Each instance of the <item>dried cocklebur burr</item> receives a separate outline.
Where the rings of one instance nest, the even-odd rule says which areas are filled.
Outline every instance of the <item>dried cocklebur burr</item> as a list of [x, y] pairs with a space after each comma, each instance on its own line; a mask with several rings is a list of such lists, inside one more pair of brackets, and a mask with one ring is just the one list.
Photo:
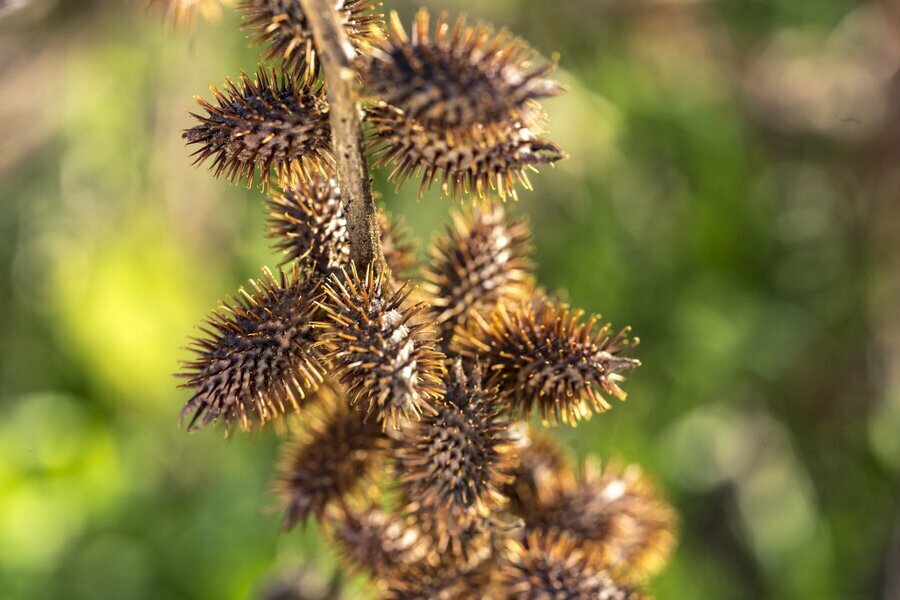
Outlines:
[[480, 368], [474, 366], [468, 374], [460, 361], [456, 360], [447, 374], [442, 397], [433, 403], [433, 411], [408, 424], [396, 435], [395, 454], [399, 478], [407, 504], [406, 512], [413, 515], [434, 538], [440, 552], [452, 545], [460, 554], [466, 551], [464, 542], [473, 527], [483, 526], [485, 518], [507, 501], [499, 491], [510, 480], [515, 461], [508, 421], [501, 413], [505, 403], [490, 389], [482, 389]]
[[624, 399], [627, 395], [618, 385], [623, 379], [621, 372], [638, 366], [640, 361], [622, 355], [637, 343], [637, 339], [628, 339], [629, 328], [613, 334], [609, 324], [598, 328], [599, 316], [591, 316], [586, 322], [582, 322], [583, 312], [571, 310], [566, 306], [539, 295], [532, 300], [508, 304], [502, 303], [488, 317], [475, 312], [465, 328], [457, 332], [452, 347], [464, 357], [481, 360], [484, 364], [488, 382], [499, 387], [501, 393], [520, 414], [527, 417], [536, 406], [543, 420], [551, 424], [566, 423], [571, 425], [610, 408], [602, 393]]
[[[313, 33], [298, 0], [245, 0], [238, 7], [245, 19], [243, 27], [248, 30], [256, 43], [267, 46], [265, 57], [270, 60], [282, 60], [287, 68], [296, 74], [314, 78], [319, 66]], [[382, 36], [382, 15], [372, 12], [381, 3], [374, 3], [369, 0], [336, 0], [335, 7], [350, 42], [356, 51], [362, 53], [371, 48]]]
[[427, 128], [395, 107], [379, 101], [368, 109], [366, 119], [371, 131], [369, 150], [374, 165], [378, 167], [394, 165], [388, 177], [398, 188], [411, 177], [421, 177], [419, 197], [437, 181], [442, 195], [458, 199], [470, 193], [482, 199], [493, 190], [501, 199], [517, 197], [516, 184], [532, 189], [527, 170], [536, 171], [536, 165], [555, 163], [565, 157], [559, 147], [520, 123], [505, 122], [487, 131], [477, 133], [468, 128], [446, 131]]
[[312, 171], [322, 171], [333, 162], [332, 145], [328, 109], [323, 86], [312, 79], [260, 68], [253, 79], [243, 72], [238, 83], [228, 80], [224, 92], [212, 87], [216, 105], [197, 97], [197, 101], [208, 115], [191, 114], [200, 123], [182, 132], [187, 144], [201, 146], [194, 153], [194, 164], [198, 165], [211, 158], [210, 170], [217, 177], [224, 174], [233, 183], [242, 182], [251, 187], [258, 170], [261, 187], [268, 186], [272, 168], [282, 183], [289, 184], [298, 178], [308, 179]]
[[[297, 181], [282, 191], [271, 192], [267, 204], [269, 235], [275, 240], [274, 247], [285, 255], [283, 263], [297, 260], [323, 276], [349, 265], [350, 250], [346, 215], [337, 183], [334, 178], [320, 173], [312, 173], [310, 179]], [[395, 276], [403, 277], [415, 263], [415, 244], [408, 239], [408, 233], [401, 222], [379, 212], [378, 217], [386, 266]]]
[[604, 563], [602, 555], [582, 548], [578, 541], [564, 534], [557, 533], [529, 532], [522, 540], [512, 541], [508, 544], [499, 568], [495, 574], [494, 585], [499, 597], [511, 600], [543, 600], [561, 598], [569, 600], [640, 600], [645, 598], [616, 580]]
[[428, 551], [428, 542], [419, 530], [402, 518], [385, 511], [374, 505], [360, 507], [351, 502], [331, 507], [327, 512], [325, 524], [330, 536], [338, 545], [343, 563], [352, 571], [364, 569], [377, 578], [387, 575], [400, 565], [407, 564], [416, 564], [424, 558]]
[[270, 193], [267, 205], [268, 213], [268, 227], [271, 237], [275, 240], [274, 247], [285, 255], [283, 262], [295, 260], [302, 261], [318, 273], [327, 274], [346, 265], [349, 258], [349, 249], [347, 225], [339, 188], [335, 179], [320, 173], [315, 173], [307, 180], [300, 180], [282, 191]]
[[315, 346], [327, 351], [334, 375], [344, 384], [351, 404], [364, 412], [367, 418], [373, 417], [385, 427], [397, 429], [408, 419], [435, 412], [431, 403], [441, 394], [441, 378], [444, 370], [442, 354], [435, 349], [437, 342], [429, 328], [416, 317], [428, 308], [422, 303], [408, 306], [404, 303], [412, 289], [407, 285], [392, 291], [390, 274], [378, 267], [369, 266], [361, 277], [354, 262], [351, 269], [332, 276], [325, 286], [325, 296], [321, 303], [325, 319], [320, 324], [322, 340]]
[[227, 428], [236, 422], [243, 429], [248, 429], [252, 420], [264, 423], [289, 410], [297, 411], [307, 394], [317, 388], [325, 372], [323, 351], [314, 345], [319, 335], [312, 325], [321, 293], [317, 282], [309, 280], [295, 268], [288, 274], [282, 272], [277, 276], [265, 268], [261, 279], [250, 281], [250, 290], [242, 289], [210, 314], [201, 328], [205, 338], [194, 339], [191, 348], [196, 357], [184, 363], [184, 370], [179, 376], [188, 380], [184, 386], [193, 390], [194, 394], [182, 410], [182, 417], [190, 415], [189, 429], [203, 426], [220, 418]]
[[470, 311], [490, 312], [498, 302], [524, 299], [534, 287], [531, 271], [533, 267], [529, 257], [531, 250], [531, 234], [527, 224], [523, 219], [512, 220], [507, 217], [505, 209], [499, 204], [484, 204], [454, 214], [445, 234], [434, 241], [429, 252], [430, 261], [424, 273], [426, 283], [423, 287], [430, 302], [440, 337], [445, 345], [449, 344], [455, 328], [465, 320]]
[[662, 498], [637, 465], [622, 467], [614, 463], [608, 463], [601, 468], [589, 460], [578, 478], [569, 470], [560, 470], [540, 481], [535, 496], [518, 498], [515, 509], [529, 528], [547, 531], [564, 531], [575, 539], [584, 547], [602, 550], [609, 565], [627, 576], [629, 580], [640, 580], [651, 574], [655, 574], [665, 563], [674, 545], [677, 518], [670, 505]]
[[537, 54], [526, 42], [504, 30], [497, 33], [487, 24], [466, 25], [465, 16], [460, 16], [451, 27], [444, 13], [436, 19], [432, 35], [428, 10], [422, 9], [416, 15], [411, 37], [407, 34], [396, 12], [390, 15], [391, 33], [369, 55], [363, 69], [367, 85], [373, 96], [399, 109], [409, 118], [432, 130], [453, 130], [464, 127], [482, 130], [507, 122], [519, 122], [531, 128], [542, 122], [542, 109], [536, 101], [563, 93], [560, 84], [546, 78], [555, 68], [554, 61], [536, 65]]
[[374, 421], [365, 421], [363, 414], [348, 405], [339, 388], [333, 389], [331, 384], [325, 383], [317, 390], [318, 402], [303, 414], [299, 427], [284, 450], [274, 491], [284, 511], [283, 528], [290, 529], [297, 523], [303, 523], [311, 514], [320, 519], [329, 503], [339, 501], [352, 492], [370, 483], [374, 469], [384, 449], [386, 441], [380, 428]]
[[525, 507], [536, 507], [541, 505], [541, 499], [563, 474], [571, 470], [564, 451], [553, 438], [530, 430], [521, 422], [521, 429], [528, 432], [521, 435], [515, 447], [519, 460], [513, 474], [513, 481], [502, 490], [510, 501], [510, 510], [515, 514], [521, 514]]

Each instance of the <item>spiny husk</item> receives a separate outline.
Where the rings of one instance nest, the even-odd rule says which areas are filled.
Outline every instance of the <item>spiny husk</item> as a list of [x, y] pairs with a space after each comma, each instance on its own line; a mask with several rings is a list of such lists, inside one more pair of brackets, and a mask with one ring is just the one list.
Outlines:
[[161, 12], [168, 23], [176, 27], [193, 27], [198, 14], [208, 21], [215, 20], [221, 17], [223, 4], [230, 4], [229, 0], [147, 0], [150, 8]]
[[452, 544], [461, 554], [466, 551], [464, 542], [492, 511], [506, 503], [506, 498], [499, 492], [503, 485], [511, 481], [511, 473], [516, 463], [508, 422], [501, 414], [504, 405], [493, 392], [482, 388], [480, 367], [474, 366], [469, 374], [464, 371], [461, 361], [457, 360], [447, 374], [443, 397], [433, 405], [435, 411], [401, 429], [395, 452], [398, 470], [407, 503], [407, 512], [414, 515], [435, 538], [441, 552]]
[[325, 287], [325, 297], [321, 305], [327, 319], [316, 326], [322, 327], [322, 340], [319, 345], [327, 349], [334, 373], [346, 387], [351, 403], [364, 412], [367, 418], [374, 416], [383, 426], [398, 429], [406, 420], [434, 412], [432, 405], [441, 392], [441, 379], [444, 371], [442, 354], [434, 349], [437, 342], [427, 324], [418, 321], [418, 316], [428, 308], [423, 304], [404, 306], [411, 289], [407, 284], [394, 291], [389, 272], [369, 266], [362, 277], [358, 273], [354, 262], [349, 270], [332, 276]]
[[465, 16], [460, 16], [451, 27], [445, 13], [437, 16], [432, 37], [428, 10], [422, 8], [416, 16], [412, 36], [408, 36], [396, 12], [391, 13], [391, 36], [384, 38], [379, 48], [373, 51], [365, 68], [367, 85], [375, 97], [401, 110], [408, 117], [433, 130], [451, 130], [463, 127], [480, 130], [511, 122], [521, 122], [527, 127], [536, 127], [542, 120], [542, 111], [536, 100], [561, 94], [564, 88], [545, 77], [555, 69], [554, 61], [534, 66], [538, 54], [524, 41], [504, 30], [497, 33], [486, 23], [467, 26]]
[[368, 108], [366, 119], [370, 126], [369, 151], [376, 167], [394, 165], [389, 178], [398, 188], [411, 177], [421, 177], [419, 198], [438, 180], [441, 194], [458, 200], [470, 192], [483, 199], [493, 190], [501, 199], [517, 197], [516, 184], [531, 189], [527, 171], [536, 171], [537, 165], [554, 163], [566, 156], [552, 141], [541, 138], [535, 130], [517, 122], [505, 122], [489, 129], [476, 130], [466, 127], [449, 130], [427, 127], [397, 108], [381, 102]]
[[228, 429], [235, 422], [243, 429], [248, 429], [252, 421], [264, 423], [289, 410], [298, 411], [305, 397], [319, 386], [324, 374], [323, 351], [314, 345], [319, 333], [312, 325], [321, 293], [317, 282], [308, 280], [295, 268], [288, 275], [281, 271], [278, 276], [264, 268], [262, 278], [249, 281], [250, 290], [242, 289], [210, 314], [200, 329], [206, 337], [193, 339], [191, 349], [197, 356], [183, 364], [184, 370], [179, 376], [188, 381], [184, 386], [195, 392], [182, 411], [182, 418], [192, 413], [188, 428], [201, 428], [220, 418]]
[[454, 336], [454, 349], [463, 356], [484, 361], [489, 384], [498, 386], [502, 395], [524, 416], [528, 416], [536, 404], [544, 422], [555, 424], [561, 422], [573, 425], [610, 407], [602, 392], [624, 400], [627, 394], [617, 385], [623, 380], [621, 372], [639, 366], [639, 361], [622, 355], [636, 344], [638, 340], [628, 338], [629, 328], [613, 334], [609, 323], [598, 328], [599, 316], [594, 315], [582, 323], [583, 312], [570, 309], [539, 294], [535, 299], [513, 304], [501, 303], [489, 317], [473, 312], [466, 328]]
[[300, 427], [286, 446], [282, 456], [275, 492], [284, 510], [283, 526], [286, 531], [298, 523], [303, 523], [311, 514], [321, 519], [328, 504], [345, 496], [369, 482], [373, 471], [384, 449], [386, 440], [378, 426], [372, 421], [365, 421], [361, 413], [349, 407], [341, 392], [333, 390], [330, 384], [324, 384], [318, 389], [319, 402], [304, 414]]
[[492, 564], [488, 563], [460, 569], [422, 563], [410, 565], [402, 565], [379, 581], [379, 598], [386, 600], [481, 600], [486, 598], [485, 593], [490, 577], [489, 569]]
[[536, 495], [530, 498], [520, 497], [516, 509], [528, 527], [545, 531], [560, 530], [566, 532], [586, 548], [592, 548], [602, 552], [608, 565], [624, 575], [628, 580], [639, 580], [657, 572], [665, 565], [674, 545], [677, 519], [673, 509], [659, 494], [655, 487], [643, 474], [637, 464], [624, 467], [611, 462], [601, 468], [591, 461], [587, 461], [581, 477], [576, 477], [569, 471], [560, 471], [543, 479]]
[[529, 532], [522, 540], [512, 541], [507, 546], [501, 566], [495, 574], [495, 587], [500, 597], [512, 600], [544, 600], [562, 598], [569, 600], [640, 600], [644, 597], [616, 580], [606, 568], [601, 557], [593, 552], [584, 550], [575, 539], [561, 533]]
[[[237, 7], [244, 15], [245, 21], [242, 27], [248, 30], [256, 43], [267, 46], [265, 57], [270, 60], [280, 60], [294, 73], [312, 78], [317, 74], [319, 63], [313, 35], [308, 22], [302, 10], [299, 0], [246, 0]], [[366, 53], [383, 35], [382, 15], [373, 12], [380, 3], [373, 3], [368, 0], [337, 0], [335, 7], [349, 40], [358, 53]]]
[[541, 505], [542, 500], [558, 483], [560, 477], [565, 477], [571, 469], [564, 451], [554, 439], [523, 427], [528, 433], [520, 437], [516, 445], [516, 451], [519, 457], [519, 461], [513, 475], [513, 481], [504, 488], [504, 493], [510, 500], [510, 508], [514, 514], [522, 514], [523, 510], [531, 510]]
[[[282, 192], [271, 192], [268, 203], [268, 225], [270, 236], [275, 240], [274, 247], [285, 255], [283, 263], [295, 260], [308, 265], [319, 274], [326, 275], [349, 264], [349, 242], [347, 224], [339, 187], [335, 178], [313, 172], [308, 180], [299, 180]], [[379, 210], [377, 216], [381, 234], [382, 249], [387, 267], [396, 278], [407, 279], [411, 269], [416, 266], [415, 252], [416, 244], [409, 236], [409, 232], [400, 219], [394, 218]]]
[[315, 172], [308, 180], [299, 180], [283, 191], [270, 194], [268, 202], [268, 221], [270, 236], [275, 239], [275, 247], [285, 255], [283, 262], [297, 260], [308, 265], [319, 274], [327, 274], [346, 265], [349, 258], [349, 239], [340, 190], [335, 178]]
[[424, 273], [426, 283], [423, 287], [428, 295], [443, 343], [448, 344], [456, 327], [464, 322], [470, 311], [489, 313], [498, 302], [525, 299], [533, 289], [532, 264], [528, 257], [532, 249], [530, 229], [524, 219], [510, 220], [501, 204], [483, 204], [454, 214], [445, 234], [434, 241], [429, 252], [430, 261]]
[[322, 84], [310, 79], [260, 68], [253, 79], [242, 71], [238, 84], [227, 78], [224, 92], [212, 87], [216, 105], [197, 97], [197, 102], [209, 115], [191, 114], [200, 123], [184, 131], [183, 136], [188, 144], [201, 146], [194, 153], [194, 164], [198, 165], [211, 158], [210, 170], [218, 177], [224, 174], [232, 183], [244, 182], [251, 187], [258, 169], [261, 187], [268, 186], [272, 167], [282, 183], [288, 185], [298, 178], [309, 179], [311, 172], [322, 171], [334, 162], [327, 102]]
[[338, 544], [343, 564], [352, 571], [366, 570], [375, 578], [385, 577], [404, 564], [418, 564], [423, 561], [429, 550], [428, 541], [416, 527], [405, 520], [374, 505], [359, 507], [352, 502], [332, 507], [328, 510], [326, 524], [330, 537]]

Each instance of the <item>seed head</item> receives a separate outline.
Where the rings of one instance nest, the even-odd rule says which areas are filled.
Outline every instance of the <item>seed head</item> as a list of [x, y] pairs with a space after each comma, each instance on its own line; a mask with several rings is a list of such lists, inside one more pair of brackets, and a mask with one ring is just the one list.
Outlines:
[[261, 67], [253, 80], [243, 71], [237, 84], [228, 79], [224, 93], [212, 86], [217, 105], [200, 98], [195, 99], [209, 116], [191, 115], [200, 123], [182, 133], [189, 146], [197, 143], [201, 147], [194, 153], [196, 166], [212, 157], [210, 169], [217, 177], [223, 174], [234, 183], [244, 181], [248, 187], [252, 185], [258, 168], [261, 187], [268, 186], [271, 167], [282, 182], [293, 182], [297, 177], [309, 179], [311, 171], [320, 171], [333, 162], [328, 109], [322, 84], [286, 73], [268, 72]]
[[[264, 57], [269, 60], [283, 60], [286, 67], [296, 74], [314, 78], [318, 69], [315, 44], [311, 29], [298, 0], [246, 0], [237, 7], [244, 14], [245, 22], [243, 27], [249, 30], [256, 43], [268, 46]], [[382, 35], [382, 15], [371, 12], [381, 3], [373, 3], [368, 0], [339, 0], [334, 3], [350, 42], [359, 53], [371, 47]]]
[[508, 423], [501, 415], [502, 404], [495, 394], [484, 390], [481, 384], [482, 374], [476, 365], [469, 374], [464, 371], [461, 361], [457, 360], [447, 375], [443, 398], [434, 404], [434, 412], [408, 424], [400, 433], [396, 454], [398, 470], [408, 504], [407, 510], [418, 517], [437, 538], [439, 548], [445, 549], [452, 540], [456, 546], [472, 526], [482, 525], [489, 512], [506, 503], [506, 499], [500, 492], [500, 488], [511, 480], [511, 472], [515, 465]]
[[[339, 188], [335, 179], [319, 173], [312, 173], [310, 179], [296, 181], [284, 191], [271, 194], [268, 203], [268, 225], [270, 236], [275, 239], [274, 247], [285, 255], [283, 263], [297, 260], [321, 275], [326, 275], [349, 265], [349, 241], [346, 218]], [[382, 250], [389, 270], [397, 276], [405, 278], [408, 272], [416, 263], [414, 252], [416, 244], [409, 239], [407, 230], [399, 219], [394, 219], [379, 210], [378, 221], [381, 231]]]
[[623, 399], [627, 396], [617, 383], [624, 379], [619, 372], [639, 366], [638, 360], [621, 356], [638, 342], [628, 338], [629, 328], [613, 334], [609, 324], [597, 328], [599, 317], [595, 315], [582, 323], [583, 311], [574, 311], [541, 295], [533, 300], [510, 305], [502, 304], [487, 318], [474, 312], [467, 327], [454, 338], [456, 349], [461, 355], [484, 361], [489, 384], [499, 386], [500, 392], [521, 414], [528, 416], [536, 403], [544, 422], [577, 424], [578, 420], [590, 418], [592, 412], [603, 412], [610, 407], [601, 392]]
[[317, 273], [326, 274], [345, 265], [349, 257], [348, 231], [339, 189], [335, 179], [315, 172], [308, 180], [299, 180], [282, 193], [271, 194], [268, 203], [269, 227], [270, 235], [276, 240], [274, 246], [285, 254], [284, 262], [296, 260], [306, 263]]
[[305, 413], [301, 426], [285, 449], [280, 466], [275, 491], [285, 512], [283, 524], [285, 530], [291, 529], [298, 522], [303, 523], [310, 514], [321, 519], [327, 505], [357, 489], [367, 481], [384, 445], [382, 432], [373, 421], [366, 422], [360, 412], [350, 408], [343, 397], [332, 391], [328, 385], [319, 387], [320, 402]]
[[535, 131], [518, 122], [505, 122], [489, 129], [477, 132], [469, 128], [444, 131], [425, 126], [399, 109], [384, 103], [377, 103], [368, 109], [367, 119], [372, 131], [369, 147], [375, 166], [395, 165], [388, 178], [399, 188], [409, 177], [422, 176], [419, 197], [439, 179], [441, 195], [459, 198], [470, 192], [483, 199], [492, 189], [502, 198], [518, 196], [515, 187], [517, 183], [528, 189], [532, 189], [526, 170], [536, 171], [535, 165], [551, 164], [565, 157], [562, 151], [553, 143], [540, 137]]
[[385, 600], [451, 600], [484, 598], [484, 592], [489, 580], [488, 568], [491, 563], [485, 563], [472, 568], [454, 569], [439, 565], [423, 563], [402, 566], [383, 579], [379, 597]]
[[508, 544], [501, 567], [497, 574], [497, 588], [505, 598], [517, 600], [542, 600], [560, 598], [571, 600], [639, 600], [644, 597], [616, 582], [604, 566], [601, 559], [595, 554], [582, 549], [576, 540], [563, 534], [531, 532], [521, 541], [512, 541]]
[[317, 325], [323, 329], [321, 345], [327, 349], [335, 374], [346, 387], [351, 403], [359, 407], [367, 417], [374, 416], [383, 425], [398, 429], [404, 420], [434, 411], [431, 405], [441, 392], [442, 361], [443, 355], [435, 350], [436, 340], [426, 324], [417, 321], [417, 316], [427, 308], [423, 303], [405, 307], [404, 303], [411, 290], [408, 285], [391, 292], [390, 273], [369, 267], [361, 278], [353, 262], [349, 273], [345, 270], [340, 275], [334, 274], [325, 287], [325, 297], [321, 305], [327, 320]]
[[594, 462], [587, 462], [582, 477], [576, 478], [568, 471], [544, 479], [539, 495], [521, 502], [517, 509], [528, 527], [545, 531], [562, 530], [584, 545], [602, 551], [608, 564], [632, 579], [640, 579], [661, 569], [667, 560], [675, 541], [676, 516], [670, 505], [660, 497], [654, 486], [646, 479], [636, 464], [624, 468], [612, 462], [601, 469]]
[[392, 12], [390, 20], [392, 35], [383, 39], [379, 47], [372, 52], [366, 68], [368, 86], [376, 97], [399, 109], [409, 118], [432, 130], [451, 130], [463, 127], [481, 130], [510, 122], [520, 122], [532, 128], [542, 121], [542, 111], [536, 100], [560, 94], [564, 88], [545, 77], [556, 68], [553, 62], [533, 66], [538, 56], [525, 41], [504, 31], [497, 33], [489, 26], [482, 23], [467, 27], [465, 16], [460, 16], [451, 27], [444, 13], [436, 19], [432, 37], [428, 10], [422, 8], [416, 16], [411, 39], [407, 34], [396, 12]]
[[499, 301], [524, 299], [533, 288], [532, 265], [528, 257], [531, 250], [531, 233], [525, 220], [509, 220], [502, 205], [483, 204], [453, 215], [453, 220], [445, 235], [435, 240], [430, 250], [430, 263], [424, 274], [427, 283], [424, 287], [429, 296], [442, 340], [447, 344], [452, 337], [454, 328], [463, 322], [470, 311], [489, 312]]
[[528, 511], [543, 505], [544, 500], [556, 489], [559, 479], [571, 471], [562, 448], [550, 437], [530, 432], [527, 436], [523, 436], [516, 445], [519, 462], [514, 472], [513, 482], [504, 488], [505, 495], [509, 498], [512, 511], [520, 515], [526, 507]]
[[147, 0], [151, 8], [159, 11], [163, 14], [166, 21], [176, 27], [192, 27], [199, 13], [205, 20], [214, 20], [221, 17], [223, 0]]
[[227, 428], [236, 422], [246, 431], [253, 420], [265, 423], [289, 409], [298, 411], [304, 398], [320, 384], [324, 373], [322, 350], [314, 346], [318, 333], [312, 325], [320, 292], [317, 284], [305, 278], [294, 268], [288, 276], [282, 271], [277, 277], [265, 268], [261, 279], [249, 281], [250, 290], [240, 289], [237, 297], [232, 296], [209, 316], [201, 330], [206, 337], [193, 340], [194, 360], [185, 362], [182, 377], [188, 381], [184, 386], [193, 390], [194, 394], [182, 411], [182, 417], [192, 413], [188, 428], [201, 428], [220, 417]]
[[415, 527], [400, 517], [386, 512], [375, 506], [363, 508], [346, 505], [340, 508], [335, 507], [329, 511], [327, 524], [332, 538], [338, 543], [344, 563], [352, 570], [366, 569], [376, 577], [389, 576], [395, 569], [404, 564], [416, 564], [422, 561], [428, 550], [427, 541]]

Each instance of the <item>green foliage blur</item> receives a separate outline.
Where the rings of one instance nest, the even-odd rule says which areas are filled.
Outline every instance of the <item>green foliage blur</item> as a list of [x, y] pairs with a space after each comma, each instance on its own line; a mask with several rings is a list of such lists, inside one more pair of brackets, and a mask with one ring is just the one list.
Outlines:
[[[506, 25], [548, 56], [557, 50], [568, 95], [546, 102], [553, 137], [572, 157], [532, 178], [536, 188], [510, 209], [532, 217], [541, 284], [564, 290], [571, 303], [633, 328], [643, 341], [636, 354], [645, 363], [626, 382], [629, 400], [578, 428], [554, 432], [577, 452], [638, 462], [662, 485], [682, 516], [680, 543], [671, 564], [651, 588], [662, 599], [767, 598], [900, 598], [900, 19], [897, 3], [841, 0], [540, 0], [448, 1], [428, 5]], [[215, 428], [189, 435], [176, 424], [187, 395], [172, 376], [202, 315], [265, 266], [279, 263], [265, 236], [261, 195], [194, 170], [180, 138], [196, 93], [209, 98], [208, 85], [256, 67], [261, 49], [250, 47], [235, 15], [175, 32], [137, 1], [36, 0], [21, 7], [0, 3], [0, 598], [254, 598], [271, 581], [302, 568], [329, 577], [335, 557], [313, 528], [282, 535], [269, 491], [279, 441], [273, 431], [224, 439]], [[431, 194], [418, 203], [412, 183], [396, 195], [379, 171], [375, 181], [385, 203], [425, 241], [448, 220], [448, 201]], [[415, 4], [383, 0], [408, 20]]]

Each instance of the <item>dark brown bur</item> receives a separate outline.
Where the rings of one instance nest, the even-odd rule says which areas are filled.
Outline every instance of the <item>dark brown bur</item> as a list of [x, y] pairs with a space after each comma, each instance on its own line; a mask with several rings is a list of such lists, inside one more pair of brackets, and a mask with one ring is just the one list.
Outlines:
[[408, 117], [431, 129], [449, 130], [461, 127], [489, 128], [505, 122], [520, 122], [527, 126], [538, 126], [543, 120], [541, 106], [535, 101], [562, 93], [563, 87], [545, 77], [556, 68], [552, 61], [535, 66], [538, 56], [525, 41], [504, 31], [497, 33], [487, 24], [466, 25], [465, 16], [460, 16], [453, 25], [449, 25], [446, 14], [439, 15], [435, 22], [432, 35], [428, 10], [422, 9], [417, 13], [411, 38], [406, 32], [396, 12], [391, 13], [391, 36], [384, 38], [379, 47], [372, 51], [365, 66], [366, 82], [373, 95], [402, 111]]
[[575, 540], [563, 534], [530, 533], [521, 541], [513, 541], [508, 544], [503, 560], [495, 578], [495, 588], [499, 597], [514, 600], [542, 600], [560, 598], [571, 600], [643, 600], [643, 596], [616, 581], [611, 573], [606, 569], [601, 555], [584, 550]]
[[309, 265], [316, 272], [326, 274], [345, 265], [349, 258], [349, 250], [347, 226], [339, 188], [335, 179], [319, 173], [315, 173], [307, 180], [298, 181], [284, 191], [270, 194], [268, 202], [268, 223], [270, 235], [275, 241], [274, 246], [285, 255], [283, 262], [297, 260]]
[[531, 274], [532, 264], [528, 257], [531, 251], [531, 233], [525, 220], [510, 220], [501, 204], [483, 204], [468, 210], [454, 213], [451, 224], [444, 235], [434, 240], [429, 253], [430, 262], [424, 273], [426, 284], [424, 288], [428, 295], [443, 343], [448, 344], [456, 327], [464, 322], [471, 311], [490, 312], [499, 302], [524, 299], [534, 286]]
[[610, 407], [602, 393], [624, 400], [627, 394], [618, 386], [623, 379], [621, 372], [638, 366], [640, 361], [622, 355], [637, 343], [637, 339], [628, 339], [628, 328], [614, 334], [608, 324], [598, 328], [599, 318], [596, 314], [583, 323], [583, 311], [575, 311], [540, 294], [533, 300], [501, 305], [489, 317], [474, 313], [466, 328], [454, 338], [454, 349], [467, 358], [483, 360], [490, 384], [498, 386], [502, 395], [524, 416], [529, 415], [536, 404], [543, 421], [554, 424], [563, 423], [574, 425], [580, 420], [590, 418], [593, 412], [603, 412]]
[[[265, 58], [276, 61], [281, 60], [292, 72], [305, 77], [314, 77], [318, 71], [315, 43], [311, 29], [298, 0], [246, 0], [237, 7], [244, 14], [245, 22], [243, 27], [248, 30], [256, 43], [267, 46]], [[359, 53], [376, 43], [382, 35], [382, 15], [372, 13], [378, 4], [367, 0], [338, 0], [335, 5], [350, 42]]]
[[535, 496], [518, 496], [515, 509], [529, 528], [545, 531], [564, 531], [583, 547], [603, 552], [608, 564], [631, 580], [641, 580], [659, 571], [667, 560], [674, 545], [677, 518], [671, 507], [659, 494], [637, 465], [623, 467], [615, 463], [608, 463], [601, 468], [589, 460], [585, 465], [580, 477], [576, 477], [569, 469], [556, 471], [543, 477], [538, 483]]
[[517, 197], [516, 186], [520, 185], [526, 189], [532, 188], [527, 172], [536, 170], [535, 166], [554, 163], [566, 157], [558, 146], [519, 123], [509, 122], [501, 124], [489, 131], [476, 131], [466, 128], [450, 131], [429, 129], [400, 110], [385, 103], [376, 103], [367, 110], [366, 118], [372, 133], [369, 143], [369, 150], [375, 167], [394, 166], [388, 177], [398, 188], [411, 177], [421, 177], [419, 197], [438, 180], [441, 194], [459, 199], [470, 193], [484, 199], [493, 190], [501, 199]]
[[309, 178], [311, 172], [322, 170], [333, 161], [328, 109], [323, 86], [310, 79], [260, 68], [254, 79], [243, 72], [237, 84], [228, 79], [224, 93], [212, 86], [216, 105], [197, 97], [197, 101], [207, 113], [207, 117], [191, 113], [200, 124], [184, 131], [183, 136], [189, 145], [199, 145], [193, 164], [200, 164], [212, 157], [210, 169], [216, 177], [224, 175], [232, 182], [245, 182], [248, 187], [252, 185], [258, 169], [260, 186], [268, 186], [272, 167], [281, 181], [288, 184], [299, 178]]
[[424, 304], [406, 305], [405, 301], [411, 290], [407, 285], [394, 291], [389, 273], [370, 265], [361, 277], [352, 262], [350, 270], [332, 276], [325, 287], [325, 297], [321, 305], [327, 318], [316, 326], [322, 328], [322, 340], [317, 346], [327, 350], [334, 374], [345, 386], [351, 403], [364, 412], [367, 418], [373, 417], [385, 427], [397, 429], [406, 421], [433, 412], [432, 401], [440, 395], [444, 356], [435, 349], [437, 342], [426, 324], [417, 321], [417, 317], [427, 308]]
[[314, 345], [319, 333], [311, 326], [317, 311], [316, 302], [320, 295], [318, 284], [305, 278], [295, 268], [289, 275], [281, 271], [277, 277], [265, 268], [261, 279], [250, 281], [250, 291], [241, 288], [237, 297], [232, 296], [209, 316], [201, 330], [206, 337], [194, 340], [191, 349], [196, 355], [193, 360], [185, 362], [181, 377], [188, 380], [184, 386], [192, 389], [194, 394], [182, 411], [182, 417], [190, 415], [189, 429], [202, 427], [220, 418], [227, 428], [236, 423], [244, 430], [254, 421], [264, 423], [289, 410], [298, 411], [305, 397], [318, 386], [324, 373], [323, 352]]
[[368, 482], [384, 448], [385, 439], [376, 422], [364, 420], [363, 414], [349, 407], [340, 391], [335, 391], [330, 384], [325, 384], [318, 389], [319, 402], [304, 414], [299, 428], [283, 453], [275, 489], [284, 510], [283, 527], [289, 529], [313, 515], [321, 519], [329, 502], [339, 501]]
[[[347, 222], [339, 188], [335, 179], [320, 173], [312, 173], [308, 180], [299, 180], [283, 191], [271, 193], [268, 202], [268, 227], [270, 236], [275, 240], [274, 247], [285, 255], [283, 263], [296, 260], [321, 275], [327, 275], [348, 265], [350, 255]], [[404, 278], [416, 264], [415, 253], [416, 244], [410, 240], [408, 231], [399, 219], [395, 219], [379, 210], [378, 217], [385, 263], [394, 276]]]
[[448, 373], [442, 398], [434, 404], [434, 411], [407, 425], [400, 433], [396, 453], [398, 472], [407, 504], [406, 508], [436, 540], [439, 551], [444, 551], [451, 545], [458, 554], [465, 554], [467, 538], [478, 534], [477, 529], [488, 527], [484, 517], [505, 504], [507, 499], [500, 492], [502, 486], [510, 481], [516, 458], [513, 450], [509, 423], [502, 414], [503, 405], [492, 389], [485, 391], [481, 384], [482, 374], [477, 366], [468, 373], [464, 370], [461, 361], [456, 361]]

